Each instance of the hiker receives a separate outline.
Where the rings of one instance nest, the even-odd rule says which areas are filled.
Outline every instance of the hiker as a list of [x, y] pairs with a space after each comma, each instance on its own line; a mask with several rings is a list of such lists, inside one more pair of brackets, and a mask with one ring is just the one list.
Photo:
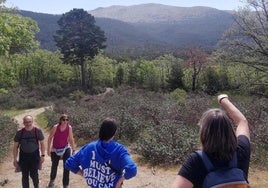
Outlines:
[[87, 185], [91, 188], [107, 187], [114, 188], [118, 188], [122, 187], [123, 181], [131, 178], [135, 176], [137, 172], [137, 167], [131, 158], [127, 150], [124, 146], [113, 140], [116, 133], [117, 127], [116, 121], [110, 118], [106, 118], [102, 123], [100, 127], [98, 140], [87, 144], [80, 149], [76, 154], [66, 160], [65, 167], [74, 173], [83, 176], [86, 180]]
[[[24, 127], [16, 132], [14, 139], [13, 155], [14, 161], [13, 159], [13, 164], [15, 167], [17, 172], [20, 171], [22, 172], [22, 188], [29, 188], [29, 174], [33, 182], [34, 188], [39, 188], [39, 182], [38, 169], [44, 161], [45, 153], [45, 148], [44, 137], [43, 133], [41, 129], [33, 125], [33, 117], [27, 114], [23, 119]], [[19, 152], [19, 158], [17, 157]], [[41, 152], [41, 157], [39, 156]]]
[[[243, 177], [247, 182], [250, 157], [250, 136], [248, 122], [244, 115], [231, 102], [226, 94], [222, 94], [217, 97], [218, 102], [225, 110], [227, 114], [222, 110], [217, 108], [207, 110], [202, 116], [199, 122], [200, 128], [200, 136], [201, 148], [216, 169], [219, 168], [228, 167], [229, 163], [232, 160], [236, 153], [237, 167], [242, 173]], [[178, 175], [171, 186], [171, 188], [199, 188], [203, 187], [204, 180], [208, 172], [202, 159], [197, 152], [192, 152], [182, 166], [178, 173]], [[237, 127], [235, 132], [232, 127], [231, 118]], [[211, 178], [207, 181], [214, 181], [216, 178]], [[249, 186], [245, 184], [240, 187], [246, 187]]]
[[[51, 158], [52, 163], [50, 175], [50, 180], [48, 186], [50, 188], [54, 187], [54, 182], [57, 174], [57, 170], [60, 159], [64, 160], [63, 161], [63, 168], [67, 159], [70, 155], [75, 153], [75, 143], [73, 135], [72, 127], [68, 122], [68, 115], [64, 114], [63, 113], [60, 117], [59, 122], [55, 125], [53, 127], [51, 131], [50, 132], [47, 143], [47, 154], [52, 157]], [[69, 186], [69, 172], [70, 171], [65, 168], [63, 170], [63, 176], [62, 183], [64, 188], [70, 187]]]

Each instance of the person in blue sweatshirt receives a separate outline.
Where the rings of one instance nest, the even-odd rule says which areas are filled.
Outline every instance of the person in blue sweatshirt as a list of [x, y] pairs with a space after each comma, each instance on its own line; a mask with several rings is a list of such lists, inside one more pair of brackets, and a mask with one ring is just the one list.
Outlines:
[[84, 177], [88, 186], [91, 188], [121, 188], [124, 180], [129, 179], [133, 177], [137, 174], [137, 165], [135, 164], [125, 146], [113, 140], [115, 134], [117, 129], [117, 125], [115, 120], [110, 118], [106, 118], [102, 123], [100, 127], [98, 140], [87, 144], [80, 149], [76, 154], [68, 158], [65, 164], [65, 168], [76, 174], [80, 175]]

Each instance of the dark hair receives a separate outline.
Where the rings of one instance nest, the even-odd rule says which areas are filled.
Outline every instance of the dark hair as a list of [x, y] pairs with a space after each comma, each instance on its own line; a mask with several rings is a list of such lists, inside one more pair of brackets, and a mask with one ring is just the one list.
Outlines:
[[112, 138], [115, 134], [117, 129], [116, 121], [114, 119], [110, 118], [106, 118], [102, 123], [100, 128], [99, 135], [99, 139], [102, 141], [107, 141]]
[[59, 121], [59, 124], [61, 124], [61, 120], [65, 118], [69, 119], [68, 118], [68, 115], [66, 114], [61, 114]]
[[201, 125], [200, 134], [200, 139], [202, 146], [203, 151], [212, 156], [215, 157], [220, 160], [231, 160], [235, 151], [237, 147], [237, 139], [234, 131], [232, 126], [232, 122], [224, 111], [220, 109], [210, 109], [205, 112], [202, 116], [199, 122], [200, 127]]

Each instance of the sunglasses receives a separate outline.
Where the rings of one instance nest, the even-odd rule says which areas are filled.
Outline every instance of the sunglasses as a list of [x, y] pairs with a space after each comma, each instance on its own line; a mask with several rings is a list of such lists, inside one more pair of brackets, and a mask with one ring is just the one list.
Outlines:
[[62, 119], [62, 121], [68, 121], [68, 119]]

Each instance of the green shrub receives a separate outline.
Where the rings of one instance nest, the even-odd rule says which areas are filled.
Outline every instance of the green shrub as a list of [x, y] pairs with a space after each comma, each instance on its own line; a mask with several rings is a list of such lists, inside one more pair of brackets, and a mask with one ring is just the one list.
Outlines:
[[178, 89], [180, 88], [176, 89], [169, 94], [177, 101], [179, 105], [181, 105], [185, 104], [187, 94], [186, 91], [185, 91], [182, 89]]
[[6, 116], [4, 116], [0, 114], [0, 130], [1, 134], [0, 141], [0, 163], [3, 158], [6, 154], [7, 154], [10, 148], [10, 144], [13, 139], [14, 136], [17, 130], [18, 126], [10, 117]]

